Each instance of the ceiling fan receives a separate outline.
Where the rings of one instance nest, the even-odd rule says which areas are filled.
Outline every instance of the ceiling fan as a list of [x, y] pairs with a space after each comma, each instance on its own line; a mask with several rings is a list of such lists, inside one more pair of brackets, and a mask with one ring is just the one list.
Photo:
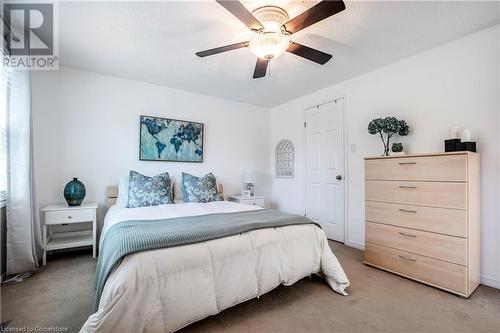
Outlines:
[[317, 63], [323, 65], [331, 59], [332, 55], [323, 52], [291, 41], [289, 36], [324, 19], [343, 11], [346, 7], [342, 0], [328, 0], [322, 1], [290, 20], [286, 11], [280, 7], [274, 6], [265, 6], [258, 8], [251, 12], [239, 1], [229, 0], [217, 0], [217, 2], [252, 30], [255, 34], [251, 40], [223, 46], [195, 53], [198, 57], [204, 57], [241, 48], [248, 47], [251, 52], [258, 57], [253, 76], [253, 78], [260, 78], [265, 76], [270, 60], [275, 59], [286, 51], [306, 59]]

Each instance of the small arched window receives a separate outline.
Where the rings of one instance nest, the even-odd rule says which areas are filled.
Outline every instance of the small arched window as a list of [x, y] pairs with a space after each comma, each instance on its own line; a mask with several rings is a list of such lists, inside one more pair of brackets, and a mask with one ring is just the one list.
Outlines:
[[275, 153], [275, 157], [276, 177], [279, 178], [294, 178], [294, 164], [295, 154], [294, 147], [293, 143], [289, 140], [284, 139], [279, 142], [276, 147]]

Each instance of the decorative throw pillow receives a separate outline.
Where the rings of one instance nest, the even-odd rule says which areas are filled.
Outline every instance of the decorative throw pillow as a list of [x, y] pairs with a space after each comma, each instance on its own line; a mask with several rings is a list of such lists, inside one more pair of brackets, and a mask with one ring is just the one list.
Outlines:
[[201, 178], [186, 173], [182, 173], [182, 189], [184, 198], [184, 202], [198, 202], [203, 203], [215, 201], [221, 201], [222, 199], [218, 193], [216, 180], [214, 175], [210, 173]]
[[163, 173], [153, 177], [145, 176], [135, 171], [131, 170], [129, 176], [128, 201], [127, 207], [130, 208], [153, 206], [164, 204], [173, 204], [171, 189], [171, 181], [168, 173]]

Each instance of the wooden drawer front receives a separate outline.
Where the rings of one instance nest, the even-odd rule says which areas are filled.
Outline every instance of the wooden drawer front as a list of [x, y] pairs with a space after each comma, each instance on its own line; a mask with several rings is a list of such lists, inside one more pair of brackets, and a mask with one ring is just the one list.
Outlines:
[[440, 207], [462, 209], [466, 209], [466, 183], [423, 182], [384, 181], [366, 181], [365, 186], [365, 190], [366, 200], [370, 200], [386, 202], [421, 205], [436, 207]]
[[366, 241], [365, 250], [365, 262], [390, 271], [424, 282], [440, 287], [455, 291], [462, 294], [467, 294], [467, 268], [463, 266], [442, 261], [383, 246], [377, 245]]
[[467, 214], [466, 210], [439, 208], [398, 204], [370, 201], [365, 201], [366, 221], [372, 222], [376, 222], [410, 228], [456, 236], [461, 237], [466, 237], [467, 227], [466, 222]]
[[95, 210], [91, 209], [80, 209], [82, 210], [60, 211], [54, 211], [46, 212], [45, 217], [45, 224], [59, 224], [72, 223], [87, 222], [95, 220], [94, 219]]
[[366, 179], [387, 180], [410, 180], [433, 181], [467, 181], [466, 166], [466, 155], [451, 155], [449, 156], [417, 157], [387, 158], [383, 159], [365, 160], [365, 173]]
[[415, 230], [375, 223], [366, 222], [366, 241], [422, 255], [451, 262], [462, 265], [467, 265], [466, 255], [467, 239]]

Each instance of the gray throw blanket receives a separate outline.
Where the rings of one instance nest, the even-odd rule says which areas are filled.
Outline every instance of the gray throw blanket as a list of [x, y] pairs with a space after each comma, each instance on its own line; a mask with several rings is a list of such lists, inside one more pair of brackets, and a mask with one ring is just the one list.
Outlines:
[[100, 299], [106, 280], [115, 267], [119, 265], [121, 259], [127, 255], [143, 251], [187, 245], [230, 236], [258, 229], [271, 228], [302, 224], [318, 224], [303, 216], [288, 214], [268, 209], [230, 213], [223, 213], [155, 220], [127, 221], [116, 224], [110, 227], [101, 243], [97, 266], [95, 283], [96, 297], [94, 308], [94, 312], [98, 310]]

